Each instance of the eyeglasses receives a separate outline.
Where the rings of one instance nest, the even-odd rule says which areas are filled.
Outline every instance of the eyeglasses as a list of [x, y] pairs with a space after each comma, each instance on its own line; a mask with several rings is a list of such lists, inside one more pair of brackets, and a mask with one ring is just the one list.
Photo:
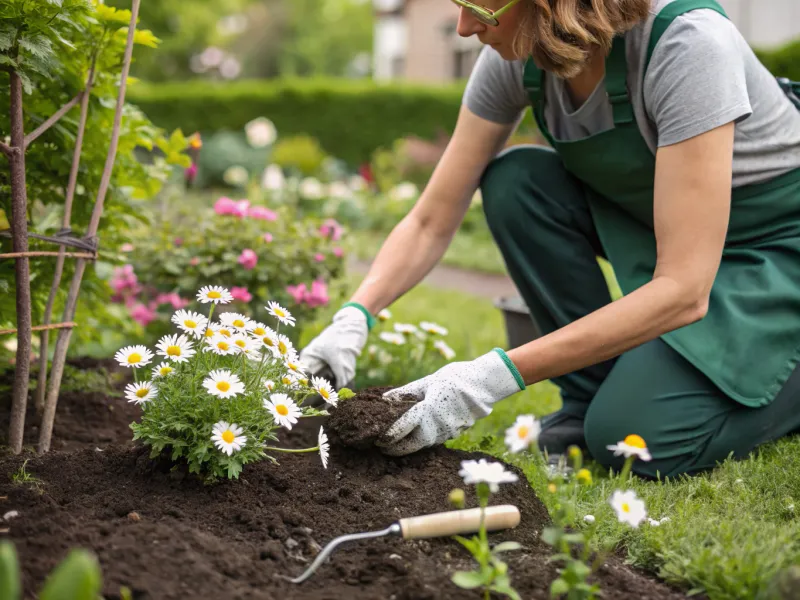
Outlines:
[[481, 22], [487, 25], [496, 26], [500, 23], [497, 18], [507, 11], [520, 1], [518, 0], [512, 0], [503, 7], [495, 11], [467, 0], [452, 0], [453, 4], [466, 8]]

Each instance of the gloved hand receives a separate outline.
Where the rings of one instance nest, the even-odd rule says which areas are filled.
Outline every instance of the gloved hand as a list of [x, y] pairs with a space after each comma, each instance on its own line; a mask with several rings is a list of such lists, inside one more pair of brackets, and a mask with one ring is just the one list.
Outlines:
[[489, 415], [494, 403], [525, 389], [524, 381], [514, 365], [502, 350], [496, 349], [474, 360], [452, 363], [429, 376], [385, 393], [384, 397], [398, 399], [405, 395], [414, 397], [418, 402], [392, 425], [377, 443], [385, 454], [396, 456], [406, 455], [453, 438], [462, 430], [472, 425], [477, 419]]
[[367, 341], [369, 328], [366, 312], [352, 305], [346, 305], [335, 314], [330, 325], [326, 328], [303, 349], [300, 354], [300, 359], [313, 375], [319, 374], [327, 365], [334, 374], [335, 380], [332, 384], [338, 389], [352, 381], [356, 371], [356, 361]]

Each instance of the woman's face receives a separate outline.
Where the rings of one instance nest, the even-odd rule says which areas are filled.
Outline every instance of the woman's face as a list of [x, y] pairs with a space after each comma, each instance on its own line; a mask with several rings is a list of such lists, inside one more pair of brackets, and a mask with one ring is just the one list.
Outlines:
[[[476, 34], [481, 43], [492, 46], [505, 60], [514, 60], [518, 58], [512, 50], [512, 43], [516, 33], [523, 2], [519, 2], [498, 18], [499, 24], [495, 26], [486, 25], [476, 18], [468, 8], [458, 7], [460, 13], [457, 28], [458, 34], [463, 37], [469, 37]], [[493, 10], [499, 10], [508, 4], [509, 0], [481, 0], [476, 3]]]

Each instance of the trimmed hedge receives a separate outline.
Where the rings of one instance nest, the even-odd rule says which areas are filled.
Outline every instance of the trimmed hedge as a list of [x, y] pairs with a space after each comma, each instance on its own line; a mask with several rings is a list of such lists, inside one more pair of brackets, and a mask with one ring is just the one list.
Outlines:
[[247, 122], [259, 116], [266, 116], [274, 122], [281, 136], [308, 134], [317, 138], [325, 151], [353, 165], [368, 161], [374, 150], [407, 135], [415, 135], [425, 139], [433, 139], [441, 132], [451, 133], [457, 119], [464, 87], [463, 83], [446, 86], [419, 86], [404, 84], [380, 84], [370, 81], [352, 80], [309, 79], [305, 80], [255, 80], [226, 83], [211, 83], [203, 81], [159, 84], [138, 83], [130, 88], [128, 100], [138, 105], [156, 125], [182, 129], [187, 134], [196, 131], [209, 133], [225, 129], [240, 131]]
[[786, 77], [794, 81], [800, 82], [800, 39], [785, 46], [772, 50], [755, 50], [756, 54], [763, 64], [774, 74], [778, 76]]

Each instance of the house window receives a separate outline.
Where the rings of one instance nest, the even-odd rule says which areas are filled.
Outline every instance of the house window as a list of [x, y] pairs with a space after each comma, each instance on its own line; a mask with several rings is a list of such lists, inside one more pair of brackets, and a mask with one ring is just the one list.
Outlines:
[[480, 48], [456, 48], [453, 53], [454, 62], [453, 77], [456, 79], [461, 79], [469, 77], [480, 52]]

